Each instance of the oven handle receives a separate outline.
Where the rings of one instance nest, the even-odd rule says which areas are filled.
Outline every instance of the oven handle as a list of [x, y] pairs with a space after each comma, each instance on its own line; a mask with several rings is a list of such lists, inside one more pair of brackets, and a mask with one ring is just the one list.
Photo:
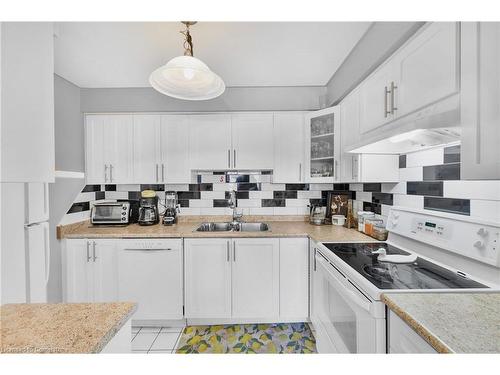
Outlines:
[[322, 267], [324, 272], [326, 272], [330, 279], [333, 279], [333, 285], [336, 291], [349, 301], [353, 302], [360, 308], [370, 313], [371, 302], [367, 301], [365, 297], [360, 297], [359, 294], [352, 290], [346, 285], [329, 269], [333, 266], [328, 262], [321, 256], [317, 256], [316, 262]]

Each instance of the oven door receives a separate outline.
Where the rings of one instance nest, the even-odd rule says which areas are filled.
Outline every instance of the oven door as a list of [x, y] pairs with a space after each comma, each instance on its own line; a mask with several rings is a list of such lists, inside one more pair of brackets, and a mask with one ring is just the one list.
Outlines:
[[377, 306], [363, 294], [328, 260], [320, 252], [316, 251], [313, 278], [313, 292], [311, 320], [317, 333], [318, 348], [320, 352], [355, 353], [385, 353], [385, 318], [375, 317], [373, 313]]

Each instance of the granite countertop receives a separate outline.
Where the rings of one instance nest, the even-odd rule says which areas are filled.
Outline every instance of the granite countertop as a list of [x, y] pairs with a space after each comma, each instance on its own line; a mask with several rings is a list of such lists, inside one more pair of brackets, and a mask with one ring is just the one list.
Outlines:
[[382, 299], [387, 306], [402, 319], [437, 351], [441, 353], [500, 353], [500, 293], [392, 293], [383, 294]]
[[125, 227], [113, 226], [98, 227], [91, 225], [88, 220], [63, 227], [60, 233], [60, 238], [149, 238], [209, 238], [220, 237], [224, 238], [245, 237], [308, 237], [319, 242], [355, 242], [378, 241], [353, 229], [349, 229], [340, 226], [328, 225], [316, 226], [302, 220], [291, 221], [286, 218], [279, 220], [267, 218], [245, 218], [245, 222], [260, 221], [267, 222], [270, 226], [270, 231], [260, 232], [195, 232], [201, 222], [212, 221], [231, 221], [225, 217], [216, 219], [199, 217], [190, 221], [180, 222], [172, 226], [165, 226], [161, 224], [149, 226], [141, 226], [137, 224], [131, 224]]
[[1, 327], [1, 337], [0, 352], [5, 353], [96, 353], [101, 351], [127, 321], [136, 310], [137, 304], [129, 302], [121, 302], [119, 303], [68, 303], [46, 304], [7, 304], [0, 307]]

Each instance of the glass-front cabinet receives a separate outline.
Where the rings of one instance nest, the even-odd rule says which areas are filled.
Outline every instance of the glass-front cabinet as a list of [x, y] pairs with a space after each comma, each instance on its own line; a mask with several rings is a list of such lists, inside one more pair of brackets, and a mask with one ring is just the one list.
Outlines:
[[336, 106], [309, 113], [306, 118], [306, 137], [307, 141], [306, 154], [306, 182], [312, 182], [327, 183], [336, 181], [338, 178], [338, 171], [340, 151], [340, 111], [338, 106]]

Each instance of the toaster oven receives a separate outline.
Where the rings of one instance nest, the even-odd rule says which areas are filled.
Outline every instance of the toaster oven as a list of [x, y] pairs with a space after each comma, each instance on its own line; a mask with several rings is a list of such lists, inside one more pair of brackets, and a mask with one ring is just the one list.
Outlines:
[[94, 224], [129, 224], [130, 220], [130, 202], [104, 202], [94, 204], [91, 210], [91, 223]]

